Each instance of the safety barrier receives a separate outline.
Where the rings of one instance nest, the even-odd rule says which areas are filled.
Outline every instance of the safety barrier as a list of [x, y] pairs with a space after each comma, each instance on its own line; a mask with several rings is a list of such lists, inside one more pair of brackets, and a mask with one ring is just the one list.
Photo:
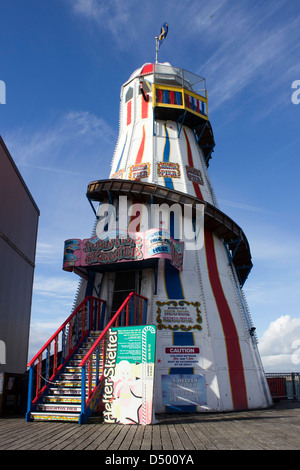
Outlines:
[[284, 399], [295, 399], [300, 401], [300, 373], [290, 372], [292, 373], [265, 373], [266, 377], [270, 390], [273, 399], [277, 400]]

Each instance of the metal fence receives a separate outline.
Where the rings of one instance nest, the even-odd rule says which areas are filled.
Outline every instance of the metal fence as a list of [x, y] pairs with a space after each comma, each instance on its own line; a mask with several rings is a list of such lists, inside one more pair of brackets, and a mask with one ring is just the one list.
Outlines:
[[300, 373], [265, 373], [266, 377], [270, 390], [273, 399], [277, 400], [284, 399], [295, 399], [300, 401]]

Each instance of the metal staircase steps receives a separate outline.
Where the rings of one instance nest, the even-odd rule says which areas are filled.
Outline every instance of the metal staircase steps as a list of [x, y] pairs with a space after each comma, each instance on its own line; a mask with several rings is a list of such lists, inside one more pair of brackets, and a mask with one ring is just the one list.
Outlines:
[[[68, 421], [79, 422], [79, 416], [81, 412], [81, 368], [78, 366], [102, 331], [93, 331], [68, 362], [63, 372], [59, 373], [57, 377], [52, 383], [47, 390], [47, 394], [42, 397], [42, 401], [36, 405], [36, 411], [31, 411], [31, 419], [35, 421]], [[93, 361], [92, 372], [92, 385], [95, 385], [95, 364]]]

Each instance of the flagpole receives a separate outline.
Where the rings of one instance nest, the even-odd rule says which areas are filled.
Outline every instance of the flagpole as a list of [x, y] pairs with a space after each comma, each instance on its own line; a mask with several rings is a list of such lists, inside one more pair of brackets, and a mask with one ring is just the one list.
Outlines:
[[158, 53], [159, 45], [158, 38], [156, 35], [155, 40], [156, 38], [156, 57], [155, 62], [157, 65], [158, 61]]

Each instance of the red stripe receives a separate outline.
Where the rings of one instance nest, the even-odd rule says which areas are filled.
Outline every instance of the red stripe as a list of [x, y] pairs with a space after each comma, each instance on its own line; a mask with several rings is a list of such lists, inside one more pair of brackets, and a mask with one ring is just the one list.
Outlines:
[[127, 106], [127, 127], [131, 122], [131, 101], [128, 101]]
[[203, 200], [203, 197], [198, 183], [194, 182], [193, 181], [193, 185], [195, 192], [195, 193], [198, 199]]
[[144, 119], [148, 117], [148, 103], [150, 102], [146, 101], [143, 97], [141, 97], [142, 105], [142, 109], [141, 116], [142, 114], [142, 119]]
[[248, 409], [246, 388], [243, 364], [239, 341], [237, 331], [221, 283], [218, 271], [215, 251], [213, 237], [212, 233], [205, 229], [205, 242], [206, 256], [210, 282], [217, 306], [221, 321], [225, 339], [230, 380], [232, 397], [234, 409]]
[[[186, 137], [187, 151], [188, 163], [190, 167], [194, 168], [192, 153], [189, 141], [185, 129], [183, 129], [184, 131], [185, 139]], [[194, 182], [192, 182], [196, 196], [198, 199], [203, 200], [202, 192], [201, 191], [198, 183]]]
[[[221, 283], [218, 271], [214, 243], [212, 233], [205, 229], [205, 246], [209, 277], [219, 314], [223, 329], [225, 339], [232, 397], [234, 409], [248, 409], [247, 397], [244, 373], [243, 364], [238, 336], [231, 312], [226, 299]], [[185, 130], [183, 128], [187, 144], [187, 153], [189, 166], [194, 167], [192, 154], [190, 144]], [[199, 184], [193, 182], [194, 191], [198, 199], [203, 199]]]
[[146, 74], [153, 73], [153, 64], [146, 64], [143, 68], [141, 72], [139, 73], [142, 75]]
[[137, 154], [135, 164], [137, 164], [141, 163], [144, 151], [145, 143], [145, 128], [143, 125], [143, 134], [141, 143]]
[[[140, 225], [142, 213], [142, 206], [140, 203], [138, 206], [138, 203], [135, 207], [136, 211], [134, 212], [136, 213], [131, 215], [130, 220], [128, 226], [128, 231], [131, 232], [139, 232], [140, 230]], [[132, 223], [135, 221], [135, 224]]]

